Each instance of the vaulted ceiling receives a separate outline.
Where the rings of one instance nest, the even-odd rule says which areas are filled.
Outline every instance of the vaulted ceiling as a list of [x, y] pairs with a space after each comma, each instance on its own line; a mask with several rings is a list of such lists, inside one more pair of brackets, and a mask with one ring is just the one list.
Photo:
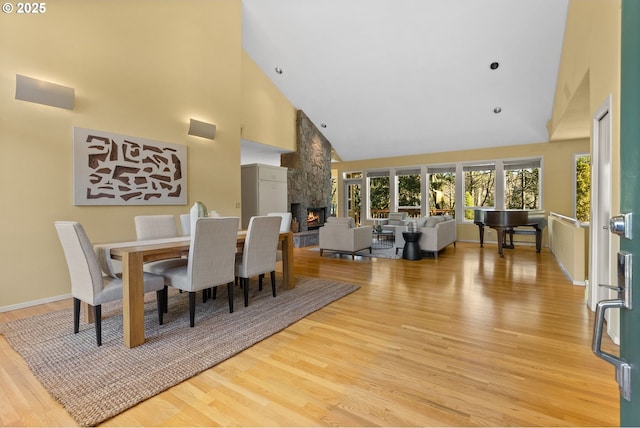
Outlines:
[[243, 0], [243, 48], [295, 107], [304, 111], [331, 143], [342, 161], [543, 142], [548, 141], [547, 123], [551, 117], [569, 0]]

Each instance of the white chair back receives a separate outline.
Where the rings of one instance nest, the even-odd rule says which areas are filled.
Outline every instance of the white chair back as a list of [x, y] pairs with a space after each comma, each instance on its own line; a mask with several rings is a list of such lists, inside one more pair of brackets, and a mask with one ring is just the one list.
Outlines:
[[281, 218], [274, 216], [255, 216], [250, 219], [248, 227], [243, 250], [242, 261], [238, 267], [237, 275], [243, 278], [247, 278], [275, 270], [278, 240], [280, 232]]
[[56, 221], [55, 226], [62, 246], [69, 271], [71, 283], [71, 292], [72, 296], [90, 304], [95, 304], [95, 296], [101, 292], [103, 287], [103, 277], [100, 265], [87, 235], [80, 223], [71, 221]]
[[282, 221], [281, 219], [280, 232], [282, 233], [291, 231], [292, 213], [288, 212], [276, 212], [272, 213], [268, 213], [267, 216], [277, 216], [281, 217]]
[[191, 232], [190, 219], [190, 214], [180, 214], [180, 220], [182, 235], [185, 236], [190, 236]]
[[168, 238], [179, 237], [178, 230], [174, 215], [143, 215], [141, 216], [135, 216], [134, 219], [137, 240], [144, 240]]
[[196, 220], [194, 234], [190, 246], [188, 269], [187, 274], [190, 284], [190, 291], [196, 291], [227, 283], [233, 282], [235, 275], [234, 266], [239, 218], [235, 217], [213, 218], [201, 217]]

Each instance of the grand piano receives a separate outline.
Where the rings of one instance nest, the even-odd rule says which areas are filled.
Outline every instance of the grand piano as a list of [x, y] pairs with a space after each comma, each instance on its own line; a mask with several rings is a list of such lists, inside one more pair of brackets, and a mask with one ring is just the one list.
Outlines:
[[[484, 228], [485, 226], [495, 229], [497, 233], [498, 253], [503, 257], [503, 248], [514, 248], [513, 241], [513, 234], [535, 234], [536, 240], [536, 250], [540, 253], [542, 240], [542, 231], [546, 226], [547, 222], [543, 211], [509, 210], [474, 209], [474, 224], [479, 226], [480, 245], [482, 248], [484, 237]], [[518, 227], [531, 227], [533, 230], [514, 229]], [[506, 244], [506, 237], [508, 233], [510, 239], [510, 243]]]

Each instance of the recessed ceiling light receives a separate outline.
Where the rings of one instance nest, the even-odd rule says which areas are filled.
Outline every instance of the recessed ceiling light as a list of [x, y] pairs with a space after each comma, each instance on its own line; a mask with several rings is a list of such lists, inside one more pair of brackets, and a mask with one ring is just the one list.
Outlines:
[[275, 72], [278, 74], [282, 74], [283, 72], [282, 68], [278, 67], [275, 67]]
[[493, 110], [493, 112], [497, 114], [501, 112], [502, 111], [501, 107], [495, 107]]
[[322, 124], [320, 125], [322, 128], [326, 128], [328, 126], [324, 123], [320, 123]]
[[499, 65], [499, 63], [497, 62], [492, 62], [490, 65], [490, 69], [493, 70], [494, 70], [498, 69]]

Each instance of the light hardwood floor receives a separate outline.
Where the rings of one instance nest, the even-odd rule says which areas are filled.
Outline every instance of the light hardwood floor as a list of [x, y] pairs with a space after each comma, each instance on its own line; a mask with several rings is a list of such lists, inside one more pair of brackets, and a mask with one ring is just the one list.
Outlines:
[[[356, 258], [318, 253], [304, 249], [295, 249], [295, 274], [335, 279], [360, 285], [360, 289], [236, 356], [164, 392], [105, 422], [105, 426], [568, 426], [615, 426], [619, 424], [618, 392], [613, 367], [595, 357], [590, 350], [593, 316], [584, 304], [584, 288], [570, 285], [547, 248], [538, 255], [533, 247], [520, 246], [498, 258], [496, 245], [487, 244], [483, 250], [475, 243], [458, 243], [457, 247], [449, 247], [438, 257], [415, 261]], [[76, 424], [43, 389], [20, 358], [0, 336], [0, 426], [68, 426]], [[66, 301], [0, 314], [0, 322], [69, 306], [71, 301]], [[616, 350], [606, 338], [608, 349]]]

